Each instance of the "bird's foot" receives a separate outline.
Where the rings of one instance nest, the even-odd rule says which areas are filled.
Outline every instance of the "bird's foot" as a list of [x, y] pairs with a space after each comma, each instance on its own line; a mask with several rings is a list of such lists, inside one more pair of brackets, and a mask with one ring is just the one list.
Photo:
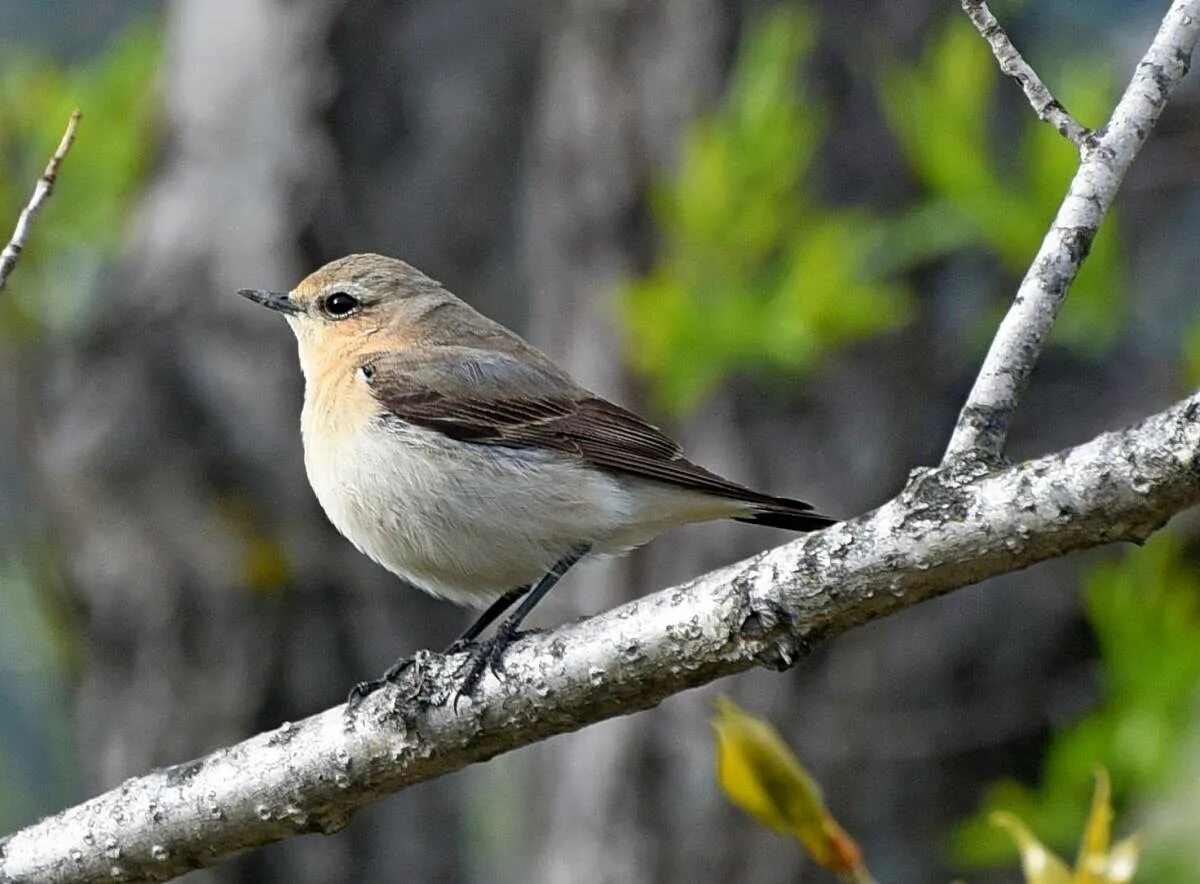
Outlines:
[[396, 683], [400, 675], [406, 671], [414, 662], [413, 658], [407, 657], [398, 660], [383, 673], [381, 677], [360, 682], [351, 687], [347, 700], [347, 712], [354, 712], [365, 698], [386, 685]]
[[510, 631], [501, 629], [493, 637], [460, 645], [457, 641], [446, 653], [467, 650], [470, 667], [456, 693], [455, 704], [463, 697], [472, 698], [485, 672], [489, 670], [499, 678], [505, 674], [503, 655], [511, 644], [526, 633], [514, 630]]

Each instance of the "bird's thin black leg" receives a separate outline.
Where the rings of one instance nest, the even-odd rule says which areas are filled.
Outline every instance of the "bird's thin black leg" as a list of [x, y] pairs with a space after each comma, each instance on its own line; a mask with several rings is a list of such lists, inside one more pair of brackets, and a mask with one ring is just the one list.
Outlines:
[[530, 591], [530, 585], [524, 585], [508, 591], [495, 600], [443, 653], [448, 654], [458, 652], [470, 644], [494, 621], [517, 600]]
[[[496, 619], [518, 599], [530, 590], [530, 586], [522, 586], [508, 591], [494, 601], [472, 624], [468, 629], [445, 650], [443, 654], [453, 654], [467, 647]], [[348, 697], [348, 705], [352, 711], [367, 696], [390, 682], [394, 682], [411, 664], [413, 658], [401, 658], [384, 672], [381, 677], [360, 682], [353, 686]]]
[[521, 623], [569, 569], [590, 551], [590, 545], [580, 545], [556, 563], [532, 588], [513, 614], [504, 620], [491, 639], [477, 644], [472, 665], [458, 692], [459, 696], [471, 696], [479, 682], [485, 668], [489, 667], [496, 672], [503, 672], [502, 659], [503, 653], [516, 637]]

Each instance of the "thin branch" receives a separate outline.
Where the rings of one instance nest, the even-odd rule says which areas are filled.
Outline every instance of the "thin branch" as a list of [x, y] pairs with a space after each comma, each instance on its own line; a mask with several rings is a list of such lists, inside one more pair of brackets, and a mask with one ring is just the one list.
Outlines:
[[874, 512], [582, 622], [525, 638], [509, 649], [504, 680], [485, 678], [475, 701], [456, 705], [452, 699], [465, 657], [419, 653], [398, 683], [373, 695], [352, 715], [337, 707], [187, 763], [128, 780], [120, 787], [0, 840], [0, 881], [79, 882], [164, 880], [238, 852], [300, 833], [338, 831], [355, 811], [397, 790], [593, 722], [654, 706], [669, 695], [756, 666], [786, 669], [813, 646], [858, 625], [963, 586], [1075, 550], [1120, 540], [1141, 541], [1181, 510], [1200, 501], [1200, 402], [1200, 393], [1126, 431], [1105, 434], [1082, 446], [994, 473], [971, 461], [915, 473], [901, 494]]
[[1078, 148], [1082, 148], [1091, 134], [1090, 130], [1080, 124], [1056, 98], [1012, 43], [1007, 33], [991, 11], [984, 0], [960, 0], [963, 9], [989, 45], [1003, 73], [1017, 81], [1039, 118], [1052, 126], [1068, 140]]
[[1001, 457], [1012, 417], [1056, 316], [1127, 171], [1154, 126], [1169, 97], [1186, 72], [1200, 33], [1200, 0], [1175, 0], [1105, 128], [1085, 145], [1084, 156], [1055, 219], [1018, 290], [1015, 300], [1000, 326], [958, 420], [946, 452], [947, 460], [975, 454], [994, 461]]
[[57, 148], [49, 161], [37, 183], [30, 199], [19, 217], [12, 237], [0, 255], [0, 292], [4, 289], [8, 278], [15, 266], [22, 251], [26, 246], [34, 220], [53, 191], [60, 166], [74, 142], [82, 114], [77, 108], [70, 114], [66, 129]]
[[1119, 540], [1142, 540], [1178, 511], [1200, 502], [1200, 393], [1129, 430], [1101, 436], [1083, 446], [994, 473], [966, 452], [999, 455], [1013, 410], [1059, 306], [1130, 163], [1187, 66], [1200, 29], [1200, 0], [1176, 0], [1102, 136], [1084, 143], [1085, 156], [1067, 197], [988, 355], [940, 469], [917, 472], [902, 493], [875, 512], [583, 622], [523, 640], [510, 650], [505, 680], [485, 680], [476, 701], [457, 709], [451, 701], [463, 658], [420, 653], [398, 684], [374, 695], [350, 718], [341, 706], [186, 764], [148, 774], [0, 840], [0, 881], [67, 882], [165, 880], [239, 851], [304, 832], [337, 832], [355, 811], [387, 794], [498, 754], [601, 720], [652, 706], [673, 693], [758, 665], [785, 669], [813, 645], [869, 620], [972, 583], [1075, 550]]

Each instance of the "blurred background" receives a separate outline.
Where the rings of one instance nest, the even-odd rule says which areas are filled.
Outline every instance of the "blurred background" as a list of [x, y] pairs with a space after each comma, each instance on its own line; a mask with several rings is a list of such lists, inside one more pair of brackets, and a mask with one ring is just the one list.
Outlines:
[[[443, 646], [471, 616], [411, 590], [358, 555], [324, 520], [303, 476], [298, 421], [302, 387], [292, 337], [279, 319], [233, 296], [238, 287], [288, 288], [321, 263], [355, 250], [399, 255], [529, 338], [598, 392], [653, 416], [701, 462], [755, 487], [810, 500], [831, 515], [855, 516], [895, 494], [912, 467], [936, 463], [995, 325], [1055, 211], [1076, 162], [1072, 148], [1035, 118], [955, 4], [932, 0], [562, 0], [175, 0], [8, 0], [0, 8], [0, 224], [6, 236], [74, 106], [86, 112], [79, 139], [0, 306], [0, 833], [162, 764], [175, 763], [341, 702], [350, 686], [418, 648]], [[367, 810], [337, 837], [296, 838], [188, 877], [191, 882], [796, 882], [825, 880], [794, 845], [740, 815], [716, 790], [710, 716], [718, 689], [778, 727], [824, 785], [830, 805], [883, 881], [1017, 881], [1012, 847], [984, 821], [989, 808], [1013, 808], [1047, 841], [1066, 850], [1079, 836], [1097, 762], [1111, 770], [1121, 828], [1145, 833], [1145, 881], [1200, 880], [1200, 600], [1195, 519], [1182, 518], [1141, 549], [1110, 548], [995, 580], [854, 631], [780, 675], [758, 671], [412, 789]], [[1138, 161], [1070, 296], [1012, 433], [1014, 459], [1074, 444], [1164, 407], [1200, 381], [1200, 77], [1190, 77]], [[1100, 126], [1165, 12], [1167, 0], [997, 3], [1019, 46], [1082, 123]], [[687, 578], [787, 539], [782, 533], [724, 524], [687, 529], [622, 560], [578, 570], [540, 609], [542, 623], [562, 622]]]

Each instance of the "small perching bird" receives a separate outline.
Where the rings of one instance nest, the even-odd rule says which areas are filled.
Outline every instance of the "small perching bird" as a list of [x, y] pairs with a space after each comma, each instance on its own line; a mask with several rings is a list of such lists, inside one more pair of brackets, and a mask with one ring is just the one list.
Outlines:
[[[488, 664], [495, 669], [525, 616], [569, 568], [583, 557], [625, 552], [680, 524], [725, 518], [803, 531], [818, 530], [834, 522], [804, 502], [754, 492], [686, 460], [677, 444], [640, 417], [585, 390], [517, 335], [485, 317], [407, 263], [378, 255], [360, 254], [333, 261], [304, 279], [290, 294], [242, 289], [243, 296], [284, 314], [297, 339], [305, 386], [302, 426], [307, 476], [332, 524], [364, 554], [412, 584], [436, 596], [486, 610], [451, 648], [470, 647], [474, 659], [461, 691], [470, 695]], [[483, 630], [521, 596], [525, 599], [488, 642], [475, 642]], [[381, 679], [356, 686], [352, 700], [382, 685]]]

